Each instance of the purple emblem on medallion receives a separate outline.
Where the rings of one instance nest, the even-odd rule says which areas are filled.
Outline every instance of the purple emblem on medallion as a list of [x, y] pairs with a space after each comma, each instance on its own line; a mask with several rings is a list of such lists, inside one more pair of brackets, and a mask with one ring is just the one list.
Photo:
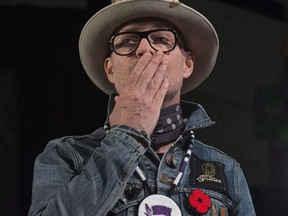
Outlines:
[[171, 216], [171, 213], [172, 209], [168, 207], [160, 205], [156, 205], [152, 206], [152, 211], [151, 209], [147, 203], [145, 205], [146, 211], [145, 215], [148, 216], [160, 215], [163, 216]]

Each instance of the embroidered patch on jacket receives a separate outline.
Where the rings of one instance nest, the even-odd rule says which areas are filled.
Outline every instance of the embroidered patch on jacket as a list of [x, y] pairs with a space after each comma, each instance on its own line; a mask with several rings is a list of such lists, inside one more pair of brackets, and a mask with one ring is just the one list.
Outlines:
[[200, 188], [218, 191], [226, 194], [227, 192], [227, 179], [224, 171], [225, 165], [219, 162], [213, 161], [206, 161], [199, 158], [194, 155], [192, 155], [190, 161], [190, 170], [191, 168], [190, 181], [191, 185]]

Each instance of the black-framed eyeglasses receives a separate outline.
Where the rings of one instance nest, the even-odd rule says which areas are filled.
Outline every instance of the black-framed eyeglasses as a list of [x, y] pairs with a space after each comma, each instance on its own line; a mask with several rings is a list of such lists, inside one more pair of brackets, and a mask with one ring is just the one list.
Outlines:
[[110, 40], [111, 51], [114, 52], [113, 51], [117, 54], [122, 56], [129, 55], [135, 52], [137, 49], [140, 43], [143, 38], [147, 39], [147, 40], [152, 48], [157, 51], [168, 52], [172, 51], [176, 46], [179, 35], [175, 30], [169, 29], [158, 29], [154, 30], [141, 32], [121, 32], [113, 35]]

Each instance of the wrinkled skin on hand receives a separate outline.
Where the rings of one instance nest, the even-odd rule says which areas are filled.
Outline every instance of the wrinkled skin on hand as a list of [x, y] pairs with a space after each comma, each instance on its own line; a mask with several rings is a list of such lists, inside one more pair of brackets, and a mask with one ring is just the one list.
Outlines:
[[116, 125], [125, 125], [140, 131], [144, 131], [148, 134], [151, 135], [158, 121], [162, 105], [169, 86], [169, 82], [166, 76], [167, 62], [163, 58], [164, 54], [161, 52], [157, 52], [153, 55], [150, 53], [145, 53], [139, 60], [132, 70], [125, 79], [121, 87], [116, 86], [119, 96], [114, 97], [116, 103], [109, 120], [111, 126]]

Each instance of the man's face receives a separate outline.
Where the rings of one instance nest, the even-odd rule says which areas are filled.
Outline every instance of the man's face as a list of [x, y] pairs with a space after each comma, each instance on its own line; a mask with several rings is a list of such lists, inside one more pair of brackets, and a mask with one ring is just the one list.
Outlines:
[[[164, 54], [163, 61], [167, 61], [167, 67], [166, 76], [169, 81], [169, 87], [165, 99], [167, 101], [171, 100], [177, 103], [180, 99], [180, 95], [183, 79], [188, 78], [191, 74], [193, 70], [194, 62], [194, 57], [191, 52], [187, 52], [181, 48], [177, 44], [175, 48], [171, 51]], [[122, 56], [112, 52], [111, 56], [107, 58], [104, 65], [108, 78], [114, 85], [119, 95], [123, 89], [127, 84], [127, 79], [129, 75], [133, 72], [133, 69], [141, 57], [146, 53], [151, 53], [153, 56], [157, 51], [151, 47], [147, 39], [142, 38], [135, 52], [129, 55]], [[117, 32], [142, 32], [160, 29], [173, 29], [172, 25], [166, 22], [160, 21], [152, 21], [148, 20], [150, 21], [132, 22], [122, 26]]]

